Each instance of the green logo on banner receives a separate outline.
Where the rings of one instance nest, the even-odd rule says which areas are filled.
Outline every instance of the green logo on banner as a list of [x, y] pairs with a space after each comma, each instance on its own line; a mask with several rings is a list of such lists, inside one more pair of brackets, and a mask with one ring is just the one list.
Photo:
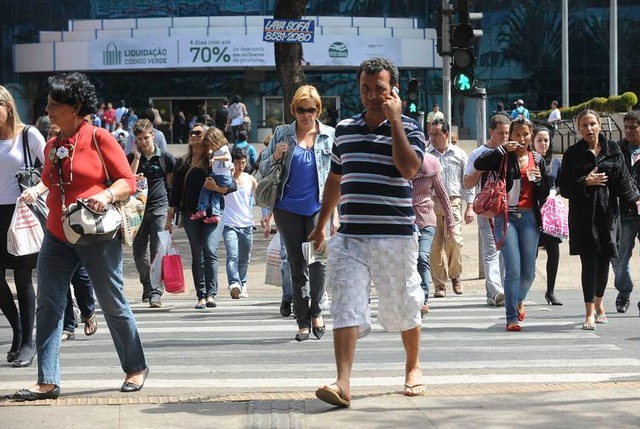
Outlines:
[[103, 53], [103, 65], [107, 66], [120, 65], [122, 64], [122, 52], [119, 50], [114, 42], [110, 42], [107, 46]]

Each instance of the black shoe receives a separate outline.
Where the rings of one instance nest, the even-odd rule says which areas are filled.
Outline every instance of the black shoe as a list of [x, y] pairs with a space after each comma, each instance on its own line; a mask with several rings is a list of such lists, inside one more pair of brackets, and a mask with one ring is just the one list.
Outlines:
[[11, 363], [15, 361], [19, 354], [19, 351], [11, 351], [7, 352], [7, 358], [6, 358], [8, 363]]
[[326, 331], [325, 325], [324, 325], [320, 327], [312, 327], [312, 331], [314, 335], [318, 340], [322, 338]]
[[561, 306], [564, 304], [563, 303], [556, 299], [556, 298], [552, 292], [549, 292], [545, 293], [545, 298], [547, 302], [548, 305], [554, 305]]
[[638, 303], [638, 308], [640, 312], [640, 300]]
[[300, 333], [300, 332], [295, 335], [295, 340], [299, 342], [305, 341], [309, 339], [309, 332], [304, 333]]
[[12, 367], [19, 368], [30, 367], [36, 354], [35, 349], [34, 352], [28, 359], [18, 359], [18, 357], [11, 363]]
[[18, 401], [30, 401], [48, 399], [57, 399], [60, 395], [60, 386], [56, 386], [47, 392], [40, 393], [32, 391], [27, 389], [23, 389], [19, 390], [12, 395], [11, 399]]
[[143, 303], [149, 302], [150, 298], [150, 297], [147, 293], [143, 293], [142, 298], [141, 298]]
[[140, 385], [130, 382], [124, 382], [120, 389], [120, 392], [128, 393], [132, 392], [136, 392], [142, 390], [148, 374], [149, 372], [149, 368], [147, 367], [144, 372], [143, 377], [143, 379]]
[[288, 317], [290, 316], [292, 311], [291, 308], [291, 302], [289, 301], [284, 301], [284, 299], [281, 303], [280, 310], [280, 314], [284, 317]]
[[161, 297], [160, 295], [154, 295], [156, 294], [152, 295], [151, 294], [149, 301], [149, 307], [152, 308], [162, 308]]
[[620, 313], [626, 313], [630, 305], [630, 296], [621, 292], [619, 292], [616, 299], [615, 303], [617, 312]]

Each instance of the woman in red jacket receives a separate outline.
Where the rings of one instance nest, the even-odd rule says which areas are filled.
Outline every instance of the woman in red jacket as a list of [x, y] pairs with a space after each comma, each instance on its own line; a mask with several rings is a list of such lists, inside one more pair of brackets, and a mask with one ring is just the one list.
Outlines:
[[[80, 263], [84, 266], [91, 280], [126, 377], [119, 391], [132, 392], [142, 389], [148, 371], [142, 346], [134, 317], [124, 293], [121, 240], [118, 236], [111, 240], [84, 246], [70, 244], [65, 238], [62, 222], [64, 208], [83, 197], [92, 209], [99, 212], [114, 202], [125, 200], [136, 188], [136, 181], [122, 150], [111, 134], [102, 128], [95, 128], [85, 121], [85, 117], [95, 112], [97, 102], [95, 88], [82, 73], [58, 74], [50, 78], [47, 110], [52, 123], [61, 127], [58, 138], [50, 140], [45, 147], [45, 163], [42, 176], [44, 185], [50, 190], [46, 201], [50, 211], [45, 234], [38, 260], [38, 281], [36, 342], [38, 353], [38, 383], [28, 389], [18, 390], [12, 398], [19, 401], [57, 398], [60, 393], [60, 368], [59, 355], [62, 332], [62, 323], [71, 277]], [[97, 150], [97, 144], [104, 159], [104, 168]], [[107, 180], [105, 167], [108, 171], [112, 181]]]

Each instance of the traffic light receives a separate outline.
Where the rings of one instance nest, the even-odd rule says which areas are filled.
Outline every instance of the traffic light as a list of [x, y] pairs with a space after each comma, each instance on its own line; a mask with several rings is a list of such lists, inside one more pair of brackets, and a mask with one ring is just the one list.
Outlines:
[[414, 119], [417, 119], [419, 115], [419, 110], [420, 110], [418, 102], [419, 100], [419, 91], [420, 83], [417, 79], [413, 78], [408, 82], [408, 87], [407, 104], [405, 110], [405, 115], [410, 117]]
[[476, 58], [474, 54], [474, 44], [475, 38], [482, 36], [482, 30], [475, 30], [470, 21], [482, 19], [482, 13], [468, 13], [469, 0], [459, 0], [458, 5], [459, 23], [453, 27], [451, 35], [451, 44], [452, 52], [451, 56], [452, 66], [452, 83], [456, 91], [466, 96], [473, 96], [475, 93], [476, 84], [474, 68]]

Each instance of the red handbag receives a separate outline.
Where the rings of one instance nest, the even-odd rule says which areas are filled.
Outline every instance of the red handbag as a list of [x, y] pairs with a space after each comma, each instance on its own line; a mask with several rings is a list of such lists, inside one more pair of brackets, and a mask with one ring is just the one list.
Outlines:
[[166, 292], [171, 293], [185, 293], [185, 285], [183, 267], [181, 258], [172, 240], [172, 245], [167, 255], [163, 256], [162, 263], [162, 276]]
[[[489, 172], [485, 183], [481, 190], [476, 196], [473, 203], [474, 212], [480, 217], [488, 218], [493, 235], [497, 250], [500, 250], [504, 243], [506, 235], [508, 219], [508, 206], [507, 199], [506, 178], [508, 159], [508, 154], [504, 153], [498, 172]], [[500, 241], [495, 240], [495, 233], [493, 219], [501, 213], [504, 217], [502, 237]]]

